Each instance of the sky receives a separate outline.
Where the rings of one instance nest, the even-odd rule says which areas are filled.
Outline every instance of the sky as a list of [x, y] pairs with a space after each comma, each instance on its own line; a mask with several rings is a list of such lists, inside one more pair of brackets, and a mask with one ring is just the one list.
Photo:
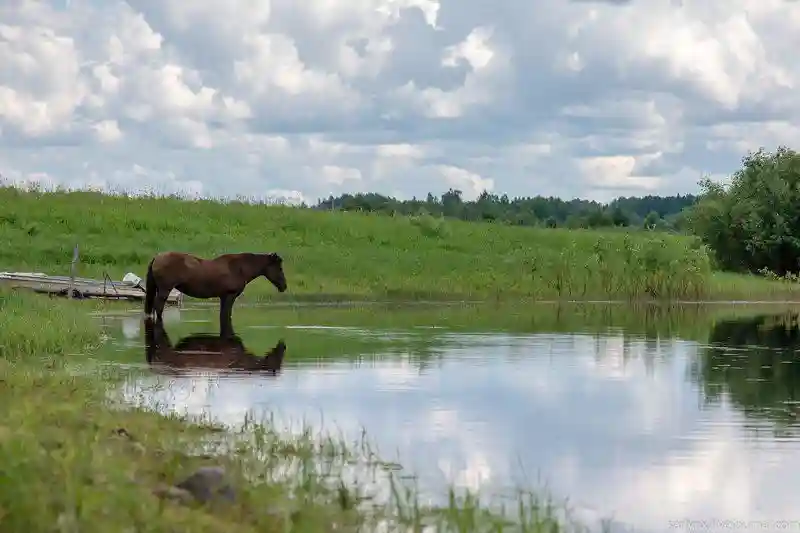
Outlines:
[[513, 196], [549, 195], [605, 201], [621, 195], [696, 193], [702, 176], [723, 179], [736, 170], [749, 150], [790, 145], [798, 137], [800, 66], [795, 59], [800, 39], [800, 2], [781, 0], [497, 0], [226, 0], [5, 0], [0, 3], [0, 176], [13, 183], [211, 196], [309, 202], [345, 192], [378, 192], [404, 199], [456, 188], [471, 200], [483, 190]]

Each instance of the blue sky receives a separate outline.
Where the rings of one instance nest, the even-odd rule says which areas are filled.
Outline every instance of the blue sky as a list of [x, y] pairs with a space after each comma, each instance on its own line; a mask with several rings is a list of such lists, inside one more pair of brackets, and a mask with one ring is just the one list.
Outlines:
[[131, 191], [144, 188], [201, 195], [267, 197], [311, 200], [340, 192], [374, 191], [406, 198], [458, 188], [470, 199], [484, 189], [512, 195], [549, 195], [607, 200], [616, 196], [695, 192], [702, 175], [720, 178], [736, 170], [747, 150], [792, 143], [798, 136], [800, 67], [794, 60], [800, 23], [800, 3], [781, 0], [642, 0], [627, 2], [484, 0], [251, 0], [8, 1], [0, 4], [0, 174], [12, 181]]

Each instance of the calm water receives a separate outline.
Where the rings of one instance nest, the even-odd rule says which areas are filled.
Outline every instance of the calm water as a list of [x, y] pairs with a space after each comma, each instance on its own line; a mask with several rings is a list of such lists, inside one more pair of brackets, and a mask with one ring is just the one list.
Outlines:
[[[543, 305], [513, 310], [477, 306], [239, 308], [233, 314], [238, 334], [249, 352], [263, 356], [281, 340], [286, 344], [282, 362], [276, 353], [268, 372], [258, 374], [166, 373], [149, 370], [138, 377], [129, 392], [147, 395], [167, 408], [197, 414], [205, 412], [232, 425], [242, 421], [247, 411], [273, 411], [279, 420], [341, 431], [355, 440], [363, 427], [386, 459], [395, 459], [420, 476], [421, 487], [435, 494], [447, 482], [491, 493], [521, 480], [546, 485], [556, 498], [566, 497], [587, 521], [608, 516], [639, 531], [673, 531], [677, 520], [800, 520], [800, 496], [794, 487], [800, 474], [797, 395], [800, 373], [796, 353], [800, 346], [797, 314], [765, 307], [748, 315], [740, 308], [629, 309], [621, 305], [598, 305], [568, 308]], [[216, 350], [195, 333], [216, 333], [216, 310], [173, 310], [166, 320], [168, 339], [157, 337], [160, 344], [174, 349], [149, 354], [175, 365], [184, 364], [175, 349]], [[103, 317], [117, 350], [111, 357], [125, 363], [146, 363], [145, 332], [139, 315]], [[757, 530], [800, 530], [796, 522], [791, 528], [750, 526]], [[732, 529], [698, 527], [707, 531]]]

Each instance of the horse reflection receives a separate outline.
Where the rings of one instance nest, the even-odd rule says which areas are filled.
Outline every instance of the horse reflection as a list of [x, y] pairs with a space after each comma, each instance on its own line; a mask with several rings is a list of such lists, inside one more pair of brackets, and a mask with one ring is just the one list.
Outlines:
[[174, 347], [162, 323], [151, 319], [145, 319], [145, 336], [146, 360], [150, 365], [178, 370], [185, 369], [202, 369], [241, 370], [276, 375], [280, 373], [287, 345], [282, 339], [263, 357], [255, 356], [247, 350], [238, 335], [193, 334], [180, 339]]

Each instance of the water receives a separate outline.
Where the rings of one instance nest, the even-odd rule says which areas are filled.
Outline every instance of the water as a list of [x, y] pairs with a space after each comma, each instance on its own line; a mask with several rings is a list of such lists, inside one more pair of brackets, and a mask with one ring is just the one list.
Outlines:
[[[267, 373], [217, 372], [150, 367], [132, 379], [129, 395], [143, 394], [166, 409], [208, 414], [224, 423], [239, 424], [248, 410], [274, 411], [279, 421], [300, 421], [357, 438], [363, 427], [385, 459], [396, 459], [419, 476], [421, 489], [437, 495], [448, 482], [489, 494], [519, 482], [545, 484], [554, 497], [566, 497], [587, 523], [606, 516], [638, 531], [670, 531], [678, 529], [725, 530], [745, 526], [762, 531], [800, 529], [794, 480], [800, 475], [800, 444], [798, 437], [800, 367], [796, 363], [800, 340], [797, 313], [767, 306], [752, 310], [737, 306], [630, 309], [626, 306], [597, 304], [589, 306], [537, 306], [520, 309], [468, 306], [236, 308], [234, 318], [238, 334], [249, 351], [262, 356], [281, 340], [286, 344], [283, 359], [276, 357]], [[216, 332], [215, 308], [175, 310], [166, 319], [166, 331], [174, 348], [183, 337], [186, 350], [219, 350], [194, 333]], [[117, 350], [110, 356], [117, 362], [145, 364], [147, 357], [140, 315], [103, 317]], [[149, 355], [174, 358], [174, 351]], [[689, 526], [684, 520], [708, 520]]]

